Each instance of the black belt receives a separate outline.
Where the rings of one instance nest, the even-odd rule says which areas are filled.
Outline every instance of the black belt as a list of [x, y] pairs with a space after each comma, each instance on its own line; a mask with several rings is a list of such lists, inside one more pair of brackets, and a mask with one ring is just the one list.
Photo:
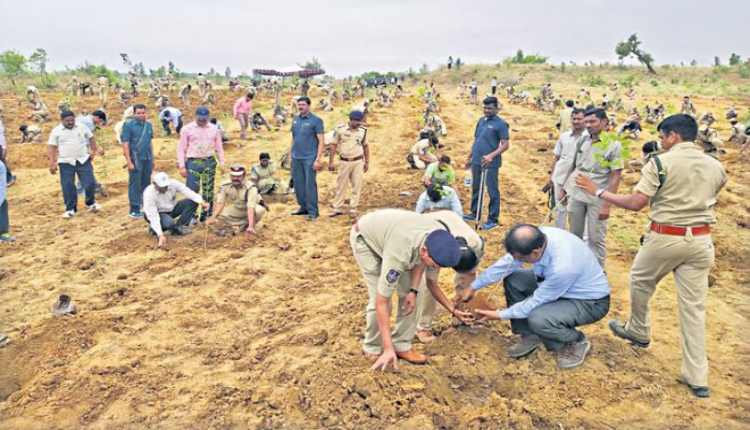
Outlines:
[[365, 157], [362, 155], [359, 156], [351, 158], [347, 158], [342, 156], [340, 156], [340, 159], [343, 161], [352, 162], [361, 160]]

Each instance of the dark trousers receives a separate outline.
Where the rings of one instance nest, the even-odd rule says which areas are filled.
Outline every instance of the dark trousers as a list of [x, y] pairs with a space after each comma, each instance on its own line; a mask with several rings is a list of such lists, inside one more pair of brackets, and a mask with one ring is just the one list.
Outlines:
[[300, 159], [292, 158], [291, 172], [297, 201], [301, 209], [306, 210], [309, 215], [315, 216], [319, 216], [318, 203], [318, 194], [316, 178], [316, 173], [313, 167], [315, 159]]
[[136, 168], [129, 172], [128, 189], [128, 196], [130, 207], [130, 212], [140, 212], [142, 208], [142, 204], [143, 192], [150, 183], [153, 169], [153, 160], [141, 160], [133, 159], [133, 162]]
[[[161, 227], [163, 231], [176, 231], [178, 227], [188, 225], [195, 214], [197, 204], [189, 199], [185, 198], [177, 202], [175, 206], [171, 212], [160, 212], [159, 214]], [[148, 218], [144, 216], [144, 218], [148, 224], [149, 222]], [[149, 230], [154, 233], [152, 229]]]
[[9, 232], [9, 219], [8, 206], [8, 202], [7, 197], [0, 205], [0, 235], [4, 234]]
[[[170, 124], [171, 126], [172, 121], [164, 119], [160, 122], [162, 122], [162, 126], [167, 136], [170, 136], [172, 132]], [[176, 125], [175, 130], [178, 134], [180, 133], [183, 126], [183, 121], [182, 117], [179, 117], [177, 127]]]
[[215, 176], [217, 163], [215, 157], [204, 159], [188, 159], [186, 163], [187, 175], [186, 186], [192, 190], [199, 193], [205, 201], [209, 202], [209, 209], [201, 214], [201, 221], [203, 221], [212, 214], [214, 195], [214, 190]]
[[75, 165], [64, 163], [58, 163], [60, 174], [60, 180], [66, 211], [77, 211], [77, 199], [78, 197], [75, 182], [75, 178], [77, 177], [84, 189], [85, 199], [86, 206], [94, 205], [95, 201], [95, 187], [96, 183], [91, 160], [90, 158], [83, 163], [76, 161]]
[[[486, 178], [485, 189], [490, 197], [488, 221], [499, 223], [500, 204], [499, 179], [498, 181], [499, 168], [488, 168], [486, 171]], [[471, 164], [472, 182], [471, 214], [476, 215], [478, 211], [479, 193], [481, 179], [482, 169], [481, 165]]]
[[[513, 333], [523, 335], [536, 334], [541, 338], [547, 349], [557, 351], [567, 344], [583, 340], [584, 334], [574, 328], [595, 322], [607, 315], [610, 303], [610, 296], [599, 299], [592, 300], [562, 299], [542, 305], [532, 310], [527, 319], [511, 319], [511, 325]], [[524, 300], [532, 295], [538, 286], [537, 280], [533, 271], [525, 270], [511, 274], [504, 281], [504, 289], [508, 307]]]
[[496, 86], [492, 86], [491, 89], [491, 93], [492, 95], [496, 95], [497, 86], [496, 88]]

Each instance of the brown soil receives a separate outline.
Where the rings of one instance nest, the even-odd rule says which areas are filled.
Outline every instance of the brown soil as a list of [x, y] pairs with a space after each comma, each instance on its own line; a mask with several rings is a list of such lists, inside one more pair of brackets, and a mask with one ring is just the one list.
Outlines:
[[[315, 224], [288, 215], [295, 203], [273, 203], [257, 238], [209, 236], [205, 250], [203, 230], [183, 238], [170, 239], [169, 250], [157, 250], [143, 222], [127, 219], [127, 176], [109, 130], [102, 141], [108, 153], [97, 161], [98, 178], [110, 190], [102, 212], [64, 220], [58, 179], [46, 171], [45, 145], [14, 145], [12, 134], [26, 113], [13, 96], [3, 96], [6, 124], [11, 140], [10, 163], [20, 180], [10, 191], [10, 216], [17, 244], [0, 248], [0, 327], [13, 341], [0, 350], [0, 428], [417, 428], [421, 429], [494, 428], [712, 428], [750, 428], [750, 376], [747, 335], [749, 310], [748, 265], [750, 173], [731, 145], [724, 160], [731, 179], [720, 198], [716, 231], [717, 263], [707, 306], [712, 398], [698, 401], [677, 383], [680, 353], [673, 280], [664, 280], [652, 301], [653, 341], [649, 350], [636, 349], [610, 335], [604, 320], [585, 329], [594, 347], [584, 366], [572, 371], [557, 370], [553, 354], [541, 350], [522, 360], [507, 359], [504, 351], [513, 342], [508, 323], [493, 323], [472, 332], [452, 329], [449, 315], [442, 313], [435, 325], [440, 337], [423, 350], [432, 356], [429, 366], [400, 365], [400, 372], [373, 373], [360, 351], [366, 290], [347, 243], [350, 219], [326, 217], [335, 176], [325, 171], [319, 175], [322, 216]], [[520, 221], [541, 223], [547, 212], [541, 188], [552, 158], [548, 133], [556, 117], [507, 103], [502, 114], [512, 122], [512, 144], [501, 171], [502, 225]], [[420, 103], [410, 96], [371, 116], [368, 136], [373, 156], [361, 208], [413, 207], [420, 190], [418, 174], [405, 168], [404, 156], [414, 140]], [[612, 210], [607, 268], [614, 289], [610, 317], [625, 318], [628, 308], [628, 271], [646, 215]], [[456, 160], [465, 160], [480, 109], [456, 100], [452, 86], [443, 85], [442, 114], [450, 126], [445, 151]], [[289, 133], [284, 131], [256, 134], [240, 148], [229, 146], [227, 161], [251, 164], [262, 150], [277, 158], [289, 146]], [[156, 140], [157, 165], [175, 176], [175, 138]], [[53, 318], [48, 309], [60, 293], [70, 294], [79, 308], [76, 317]], [[488, 244], [484, 268], [501, 255], [502, 228], [483, 234]], [[697, 98], [698, 107], [722, 113], [729, 102], [720, 98]], [[328, 128], [345, 120], [344, 108], [322, 115]], [[219, 92], [218, 110], [228, 113], [235, 95]], [[488, 289], [496, 306], [505, 304], [499, 286]], [[95, 96], [73, 102], [76, 108], [97, 106]], [[219, 117], [237, 140], [237, 126], [223, 115]], [[630, 189], [639, 173], [626, 172], [624, 189]], [[272, 99], [263, 95], [258, 106], [268, 114]], [[54, 108], [60, 94], [44, 94], [47, 105]], [[452, 291], [447, 270], [440, 285]], [[574, 84], [555, 90], [576, 95]]]

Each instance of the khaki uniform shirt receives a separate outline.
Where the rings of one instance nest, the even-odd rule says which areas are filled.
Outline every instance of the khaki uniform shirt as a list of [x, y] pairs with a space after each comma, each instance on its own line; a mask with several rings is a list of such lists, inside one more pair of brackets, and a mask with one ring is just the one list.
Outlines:
[[337, 150], [342, 157], [349, 159], [359, 157], [364, 155], [364, 149], [366, 133], [364, 126], [352, 131], [348, 125], [344, 125], [337, 127], [334, 131], [334, 141], [337, 145]]
[[651, 211], [649, 216], [652, 222], [663, 224], [682, 226], [692, 226], [715, 223], [713, 208], [717, 201], [717, 195], [728, 179], [720, 162], [704, 153], [700, 147], [692, 142], [684, 142], [678, 144], [659, 156], [666, 178], [660, 189], [659, 176], [655, 162], [651, 160], [641, 169], [642, 176], [634, 190], [650, 197]]
[[261, 199], [258, 189], [254, 186], [246, 182], [240, 188], [233, 186], [231, 182], [224, 182], [220, 188], [217, 197], [217, 204], [224, 204], [220, 217], [225, 219], [231, 224], [240, 225], [248, 223], [247, 210], [248, 206], [253, 208], [259, 204]]
[[[480, 261], [484, 252], [484, 243], [482, 239], [475, 230], [464, 221], [462, 217], [450, 210], [438, 210], [440, 211], [429, 212], [422, 215], [445, 224], [452, 235], [457, 238], [462, 237], [467, 240], [467, 244], [477, 256], [477, 261]], [[431, 280], [437, 281], [440, 272], [440, 268], [428, 268], [425, 273], [426, 277]]]
[[398, 282], [404, 276], [410, 276], [410, 271], [421, 262], [419, 252], [429, 232], [445, 228], [434, 220], [414, 212], [398, 209], [383, 209], [368, 213], [361, 217], [357, 223], [360, 235], [369, 248], [382, 259], [380, 278], [378, 282], [377, 291], [381, 296], [390, 297], [400, 284], [403, 291], [398, 291], [399, 296], [407, 295], [410, 282]]
[[250, 174], [250, 181], [257, 183], [259, 180], [264, 179], [272, 178], [277, 169], [273, 162], [269, 162], [266, 168], [259, 164], [256, 164], [252, 166]]

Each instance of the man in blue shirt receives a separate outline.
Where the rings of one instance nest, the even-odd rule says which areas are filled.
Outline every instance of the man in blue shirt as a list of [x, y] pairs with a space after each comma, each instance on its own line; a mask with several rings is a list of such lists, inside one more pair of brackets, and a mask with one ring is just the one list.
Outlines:
[[319, 217], [316, 174], [321, 168], [321, 159], [325, 145], [324, 136], [324, 123], [320, 118], [310, 112], [311, 100], [306, 96], [301, 96], [297, 102], [299, 113], [293, 120], [291, 128], [292, 135], [291, 156], [291, 171], [295, 194], [300, 208], [291, 215], [304, 215], [309, 222]]
[[124, 124], [121, 134], [121, 140], [129, 174], [128, 195], [130, 207], [129, 214], [130, 218], [143, 218], [142, 198], [144, 190], [151, 182], [151, 176], [153, 168], [153, 151], [152, 147], [153, 129], [151, 123], [147, 121], [146, 107], [142, 104], [135, 104], [134, 109], [134, 117]]
[[[558, 366], [563, 369], [576, 367], [583, 363], [591, 346], [585, 335], [575, 328], [601, 320], [609, 311], [610, 289], [608, 281], [593, 252], [580, 238], [564, 230], [551, 227], [538, 227], [526, 224], [517, 224], [510, 229], [505, 238], [504, 245], [508, 253], [486, 270], [473, 282], [464, 299], [469, 301], [475, 291], [503, 280], [508, 308], [496, 311], [475, 311], [486, 319], [510, 319], [513, 333], [521, 335], [521, 340], [507, 351], [512, 358], [520, 358], [532, 352], [542, 343], [549, 349], [558, 353]], [[532, 270], [524, 270], [523, 264], [532, 264]]]
[[490, 198], [488, 221], [480, 227], [484, 230], [489, 230], [498, 226], [500, 210], [500, 198], [498, 176], [501, 163], [501, 154], [509, 148], [509, 128], [507, 123], [497, 115], [498, 109], [498, 97], [490, 96], [483, 99], [484, 111], [484, 117], [479, 120], [475, 128], [474, 141], [469, 159], [466, 168], [470, 168], [473, 177], [472, 188], [471, 213], [464, 216], [467, 221], [475, 220], [478, 210], [479, 194], [482, 170], [486, 170], [486, 181], [485, 186]]

